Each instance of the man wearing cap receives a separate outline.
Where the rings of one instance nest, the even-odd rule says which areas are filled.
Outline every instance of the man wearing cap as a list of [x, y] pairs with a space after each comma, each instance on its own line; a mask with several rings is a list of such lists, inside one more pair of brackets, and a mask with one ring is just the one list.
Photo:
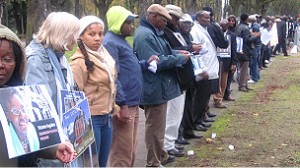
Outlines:
[[175, 51], [171, 49], [168, 43], [163, 36], [164, 34], [164, 29], [167, 24], [167, 21], [172, 19], [167, 10], [159, 4], [152, 4], [147, 10], [146, 18], [141, 19], [139, 26], [135, 32], [134, 39], [134, 50], [140, 60], [146, 60], [153, 55], [157, 55], [160, 60], [158, 64], [156, 73], [148, 71], [143, 71], [143, 76], [144, 92], [141, 104], [144, 106], [146, 121], [145, 126], [145, 140], [147, 151], [147, 162], [146, 166], [152, 166], [156, 167], [175, 160], [174, 156], [168, 154], [164, 147], [164, 137], [166, 122], [166, 118], [167, 102], [172, 99], [181, 95], [181, 92], [174, 68], [179, 67], [186, 63], [189, 57], [188, 52], [184, 51]]
[[[113, 136], [112, 145], [110, 153], [110, 167], [132, 167], [134, 163], [137, 144], [137, 133], [139, 118], [139, 110], [138, 106], [142, 95], [142, 73], [141, 66], [145, 68], [148, 64], [143, 59], [140, 64], [132, 48], [125, 39], [128, 36], [132, 35], [134, 28], [133, 30], [134, 19], [138, 17], [138, 16], [132, 13], [123, 7], [119, 6], [113, 6], [107, 11], [106, 15], [108, 23], [108, 28], [109, 30], [105, 36], [103, 42], [104, 47], [106, 48], [114, 59], [116, 63], [118, 73], [116, 101], [117, 105], [121, 107], [120, 112], [113, 119]], [[158, 58], [157, 56], [152, 56], [149, 61]]]
[[[183, 116], [185, 99], [185, 92], [188, 87], [193, 83], [194, 77], [192, 65], [190, 60], [182, 67], [176, 69], [176, 73], [177, 73], [181, 89], [184, 93], [168, 102], [167, 111], [166, 129], [165, 133], [164, 146], [170, 155], [174, 155], [178, 157], [184, 156], [184, 152], [179, 150], [178, 146], [175, 146], [175, 140], [177, 140], [179, 127]], [[178, 24], [179, 26], [179, 20], [182, 16], [182, 9], [177, 6], [169, 4], [165, 6], [165, 7], [172, 18], [172, 20], [169, 20], [165, 29], [164, 30], [164, 36], [169, 43], [172, 49], [177, 49], [186, 50], [188, 49], [187, 43], [184, 38], [179, 31]], [[194, 51], [191, 44], [189, 48], [191, 48], [190, 52]], [[200, 45], [197, 45], [198, 51], [199, 51]]]
[[[184, 78], [186, 82], [183, 88], [186, 90], [185, 102], [184, 106], [184, 110], [182, 119], [181, 124], [179, 129], [178, 138], [175, 143], [183, 144], [187, 144], [189, 143], [186, 139], [196, 138], [200, 138], [201, 136], [195, 134], [194, 130], [193, 132], [194, 127], [193, 116], [193, 101], [194, 89], [196, 85], [196, 83], [192, 63], [190, 58], [189, 60], [185, 65], [180, 71], [178, 71]], [[185, 40], [187, 44], [186, 46], [181, 46], [181, 48], [183, 48], [188, 51], [198, 54], [201, 49], [201, 45], [192, 43], [192, 38], [190, 34], [191, 29], [193, 25], [193, 20], [189, 14], [183, 14], [179, 21], [179, 29], [180, 33], [183, 37]], [[185, 131], [188, 130], [190, 131]]]

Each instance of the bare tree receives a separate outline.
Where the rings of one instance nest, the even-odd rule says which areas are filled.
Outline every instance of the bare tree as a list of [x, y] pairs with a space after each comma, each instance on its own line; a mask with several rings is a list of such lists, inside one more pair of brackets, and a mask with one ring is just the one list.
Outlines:
[[28, 44], [31, 40], [32, 38], [32, 34], [36, 33], [44, 20], [45, 20], [47, 16], [51, 11], [51, 2], [48, 0], [31, 0], [29, 1], [28, 2], [27, 21], [27, 22], [26, 43]]
[[293, 17], [299, 13], [300, 12], [299, 7], [300, 9], [300, 4], [299, 0], [291, 0], [287, 1], [276, 1], [272, 3], [273, 12], [274, 11], [276, 11], [276, 14], [283, 15], [293, 16]]
[[0, 0], [0, 25], [2, 22], [1, 23], [2, 20], [3, 12], [4, 0]]
[[95, 5], [97, 8], [99, 13], [99, 17], [103, 20], [106, 25], [107, 25], [106, 12], [108, 11], [109, 7], [113, 0], [91, 0]]
[[188, 1], [187, 4], [187, 9], [188, 11], [187, 12], [191, 15], [196, 13], [198, 9], [197, 0], [186, 0]]
[[75, 2], [74, 7], [74, 13], [76, 17], [81, 18], [82, 16], [82, 12], [83, 8], [81, 4], [80, 5], [80, 0], [75, 0], [74, 4]]
[[141, 19], [143, 16], [146, 16], [146, 12], [148, 7], [152, 4], [151, 0], [139, 0], [138, 9], [138, 14]]

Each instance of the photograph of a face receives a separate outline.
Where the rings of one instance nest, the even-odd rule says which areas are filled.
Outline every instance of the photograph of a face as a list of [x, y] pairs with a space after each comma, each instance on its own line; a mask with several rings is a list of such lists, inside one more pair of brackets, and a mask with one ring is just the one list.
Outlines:
[[33, 86], [26, 86], [2, 88], [0, 90], [0, 114], [1, 128], [4, 133], [9, 158], [13, 158], [19, 156], [47, 148], [62, 142], [63, 140], [63, 134], [56, 110], [45, 86], [39, 85], [35, 85]]

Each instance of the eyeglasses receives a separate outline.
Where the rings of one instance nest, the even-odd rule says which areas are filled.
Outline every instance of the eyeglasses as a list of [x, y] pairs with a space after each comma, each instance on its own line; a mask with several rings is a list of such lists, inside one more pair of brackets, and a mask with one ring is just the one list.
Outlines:
[[22, 112], [22, 114], [27, 114], [27, 113], [25, 109], [25, 108], [18, 109], [16, 108], [12, 108], [11, 111], [15, 116], [19, 116]]
[[3, 64], [7, 65], [11, 65], [15, 63], [15, 58], [11, 57], [3, 57], [5, 58], [0, 58], [0, 60]]

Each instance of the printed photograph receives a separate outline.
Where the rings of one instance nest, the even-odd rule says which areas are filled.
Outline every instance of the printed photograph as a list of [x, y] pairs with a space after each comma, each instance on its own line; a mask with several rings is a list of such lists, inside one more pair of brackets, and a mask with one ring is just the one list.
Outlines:
[[0, 89], [0, 102], [1, 106], [0, 111], [0, 118], [5, 137], [6, 142], [8, 150], [9, 158], [11, 158], [19, 156], [46, 148], [62, 142], [62, 130], [59, 125], [57, 113], [45, 87], [40, 85], [38, 86], [27, 86], [6, 88]]

